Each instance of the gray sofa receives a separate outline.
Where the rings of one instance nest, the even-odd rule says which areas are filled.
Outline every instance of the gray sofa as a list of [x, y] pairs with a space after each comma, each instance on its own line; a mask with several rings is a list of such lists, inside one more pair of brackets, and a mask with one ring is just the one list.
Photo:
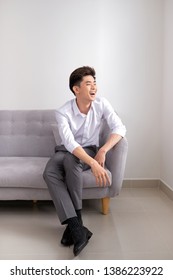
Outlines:
[[[54, 110], [1, 110], [0, 113], [0, 200], [31, 200], [35, 201], [40, 200], [51, 200], [46, 184], [43, 178], [43, 172], [46, 164], [49, 159], [54, 153], [55, 146], [60, 143], [60, 138], [56, 129]], [[95, 183], [95, 179], [90, 170], [84, 171], [83, 174], [83, 199], [102, 199], [102, 213], [107, 214], [109, 207], [109, 198], [119, 194], [122, 185], [125, 167], [127, 152], [127, 141], [124, 137], [107, 155], [106, 165], [110, 172], [111, 180], [112, 182], [110, 187], [97, 187]], [[103, 144], [109, 134], [109, 129], [105, 121], [100, 132], [100, 144]]]

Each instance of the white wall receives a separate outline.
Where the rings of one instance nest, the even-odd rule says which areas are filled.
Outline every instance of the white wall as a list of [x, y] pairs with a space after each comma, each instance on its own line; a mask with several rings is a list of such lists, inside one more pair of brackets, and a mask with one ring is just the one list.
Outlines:
[[84, 65], [94, 66], [97, 72], [97, 81], [100, 95], [107, 96], [126, 125], [128, 130], [129, 152], [125, 178], [160, 178], [160, 123], [162, 83], [163, 31], [163, 0], [157, 0], [49, 0], [0, 0], [0, 109], [17, 109], [54, 108], [58, 107], [68, 99], [73, 97], [68, 88], [68, 76], [77, 67]]
[[161, 164], [162, 162], [161, 171], [161, 177], [164, 182], [173, 189], [173, 0], [165, 0], [164, 23], [164, 79], [163, 90], [162, 105], [163, 103], [162, 128], [161, 134], [162, 140], [162, 146], [161, 144], [162, 151]]

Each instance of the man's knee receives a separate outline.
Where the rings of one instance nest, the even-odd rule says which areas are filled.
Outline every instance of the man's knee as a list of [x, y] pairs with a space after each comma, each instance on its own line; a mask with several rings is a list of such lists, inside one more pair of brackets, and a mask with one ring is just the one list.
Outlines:
[[43, 175], [44, 180], [46, 181], [47, 178], [48, 180], [53, 172], [54, 168], [54, 161], [52, 157], [47, 163], [44, 170]]

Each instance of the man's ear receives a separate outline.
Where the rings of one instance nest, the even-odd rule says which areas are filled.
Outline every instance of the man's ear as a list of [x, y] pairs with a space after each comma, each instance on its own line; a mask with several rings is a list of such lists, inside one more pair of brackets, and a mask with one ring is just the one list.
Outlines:
[[79, 88], [76, 84], [74, 87], [73, 85], [73, 89], [72, 87], [74, 94], [75, 92], [75, 96], [79, 91]]

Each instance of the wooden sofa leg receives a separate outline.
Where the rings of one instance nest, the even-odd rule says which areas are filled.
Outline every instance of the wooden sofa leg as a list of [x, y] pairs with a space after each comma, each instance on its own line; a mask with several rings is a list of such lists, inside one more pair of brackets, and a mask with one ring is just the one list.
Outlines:
[[36, 204], [37, 202], [37, 200], [33, 200], [33, 204]]
[[102, 198], [102, 214], [107, 215], [109, 210], [109, 206], [110, 198], [108, 197], [104, 197], [106, 198]]

